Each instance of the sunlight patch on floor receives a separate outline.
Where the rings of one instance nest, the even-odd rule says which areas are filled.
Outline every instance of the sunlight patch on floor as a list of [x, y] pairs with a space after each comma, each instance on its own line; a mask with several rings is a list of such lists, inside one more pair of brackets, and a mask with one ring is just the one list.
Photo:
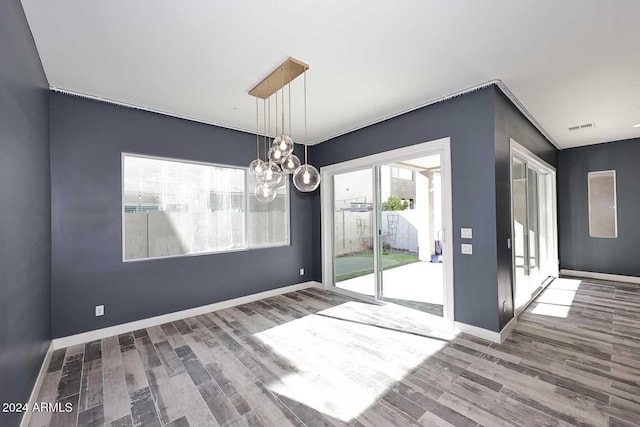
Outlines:
[[543, 291], [537, 299], [531, 312], [533, 314], [556, 317], [564, 318], [568, 317], [570, 309], [581, 281], [574, 279], [557, 278]]
[[[266, 385], [273, 392], [285, 396], [334, 418], [347, 422], [357, 417], [375, 403], [397, 382], [409, 374], [424, 361], [444, 347], [455, 335], [441, 332], [429, 331], [422, 336], [408, 320], [404, 331], [403, 320], [394, 315], [393, 320], [377, 326], [368, 323], [381, 322], [375, 314], [386, 307], [354, 302], [343, 304], [254, 334], [265, 344], [294, 367], [295, 371], [279, 376], [279, 381]], [[331, 337], [331, 342], [327, 345], [327, 336]]]
[[556, 317], [566, 318], [568, 315], [570, 307], [563, 305], [558, 305], [542, 303], [537, 303], [532, 311], [533, 314]]

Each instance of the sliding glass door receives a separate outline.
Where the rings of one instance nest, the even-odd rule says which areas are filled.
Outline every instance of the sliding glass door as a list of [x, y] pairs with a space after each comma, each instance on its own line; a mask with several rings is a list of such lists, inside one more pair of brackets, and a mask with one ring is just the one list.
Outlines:
[[380, 231], [378, 245], [380, 276], [378, 297], [384, 300], [442, 317], [444, 302], [444, 262], [449, 262], [443, 258], [443, 221], [442, 212], [443, 198], [441, 172], [441, 154], [435, 154], [430, 156], [416, 157], [392, 163], [387, 163], [378, 167], [379, 174], [378, 178], [380, 195], [377, 208], [378, 222]]
[[374, 256], [374, 224], [375, 220], [374, 209], [374, 192], [373, 169], [369, 168], [334, 175], [332, 180], [333, 208], [333, 281], [336, 287], [365, 295], [376, 296], [376, 282], [374, 277], [376, 270], [376, 260]]
[[512, 159], [512, 207], [513, 229], [514, 283], [514, 304], [516, 313], [522, 310], [537, 294], [548, 279], [557, 275], [557, 254], [555, 244], [555, 174], [554, 170], [532, 155], [515, 150]]
[[441, 317], [445, 314], [447, 294], [445, 283], [447, 265], [452, 260], [444, 255], [449, 242], [445, 240], [445, 204], [443, 153], [437, 149], [433, 154], [398, 156], [395, 160], [371, 164], [365, 168], [356, 165], [352, 168], [345, 166], [335, 173], [325, 173], [323, 179], [331, 185], [329, 195], [332, 209], [327, 222], [331, 232], [330, 272], [333, 286], [340, 290], [400, 305]]

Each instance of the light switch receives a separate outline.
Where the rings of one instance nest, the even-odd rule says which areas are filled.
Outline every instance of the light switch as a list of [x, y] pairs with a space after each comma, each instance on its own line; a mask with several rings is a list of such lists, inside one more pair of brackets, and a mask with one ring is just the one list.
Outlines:
[[464, 254], [472, 254], [472, 244], [462, 244], [461, 247], [461, 253]]
[[472, 237], [472, 228], [461, 228], [461, 238], [467, 239], [471, 239]]

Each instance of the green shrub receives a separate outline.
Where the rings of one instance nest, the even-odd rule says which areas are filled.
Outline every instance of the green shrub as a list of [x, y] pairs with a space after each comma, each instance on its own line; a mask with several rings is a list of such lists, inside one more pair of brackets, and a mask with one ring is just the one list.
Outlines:
[[408, 209], [409, 205], [408, 201], [403, 201], [399, 197], [395, 196], [389, 196], [388, 200], [382, 204], [382, 211], [398, 211]]

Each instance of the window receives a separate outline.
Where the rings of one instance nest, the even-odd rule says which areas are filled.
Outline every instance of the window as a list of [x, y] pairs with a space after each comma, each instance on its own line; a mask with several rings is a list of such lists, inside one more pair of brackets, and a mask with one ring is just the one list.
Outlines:
[[140, 156], [125, 154], [123, 158], [123, 260], [133, 260], [240, 250], [258, 247], [289, 245], [289, 227], [288, 182], [279, 190], [276, 200], [268, 204], [258, 203], [253, 194], [256, 183], [254, 177], [249, 178], [245, 168], [233, 167]]
[[[263, 203], [259, 202], [254, 195], [254, 191], [257, 181], [253, 175], [248, 174], [248, 181], [249, 197], [247, 198], [248, 204], [248, 243], [250, 247], [259, 247], [270, 246], [278, 244], [283, 245], [289, 243], [289, 228], [288, 213], [289, 211], [287, 186], [283, 187], [279, 189], [275, 200], [269, 203]], [[284, 222], [283, 218], [288, 218]]]
[[617, 238], [616, 187], [616, 176], [615, 171], [588, 172], [588, 192], [589, 214], [589, 229], [590, 237], [607, 238]]
[[407, 180], [413, 180], [413, 171], [410, 169], [401, 168], [397, 167], [391, 167], [391, 174], [392, 178], [397, 178]]

